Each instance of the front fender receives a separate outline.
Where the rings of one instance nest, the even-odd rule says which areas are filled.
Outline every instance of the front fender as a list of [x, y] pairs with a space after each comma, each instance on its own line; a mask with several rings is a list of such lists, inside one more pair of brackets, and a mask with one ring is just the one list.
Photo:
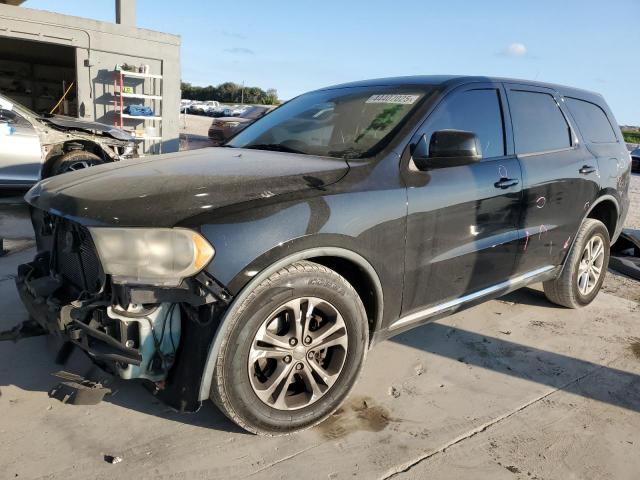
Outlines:
[[296, 261], [320, 257], [339, 257], [354, 263], [369, 276], [377, 297], [375, 329], [382, 329], [399, 314], [401, 301], [404, 270], [404, 249], [406, 225], [406, 194], [403, 187], [380, 190], [344, 191], [328, 190], [311, 196], [298, 193], [289, 198], [274, 198], [271, 204], [247, 205], [225, 213], [217, 212], [199, 226], [201, 232], [215, 248], [216, 255], [207, 269], [212, 276], [225, 285], [235, 298], [221, 322], [210, 349], [201, 384], [200, 399], [208, 398], [211, 379], [218, 351], [230, 317], [252, 289], [276, 271]]
[[[301, 260], [323, 256], [340, 257], [351, 261], [357, 264], [369, 275], [376, 290], [377, 305], [376, 310], [378, 314], [375, 322], [378, 327], [381, 323], [384, 309], [384, 300], [381, 282], [375, 270], [368, 261], [358, 254], [350, 250], [338, 247], [315, 247], [296, 252], [270, 263], [268, 267], [254, 274], [241, 291], [234, 299], [221, 320], [210, 347], [201, 380], [198, 400], [203, 401], [209, 398], [212, 379], [219, 350], [229, 327], [229, 319], [233, 317], [242, 304], [250, 294], [252, 290], [274, 273], [286, 266]], [[267, 259], [263, 259], [259, 259], [258, 265]]]

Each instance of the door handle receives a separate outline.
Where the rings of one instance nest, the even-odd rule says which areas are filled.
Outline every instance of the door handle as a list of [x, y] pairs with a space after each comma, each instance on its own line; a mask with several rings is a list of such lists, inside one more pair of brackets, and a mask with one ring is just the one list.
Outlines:
[[519, 184], [519, 180], [515, 179], [505, 178], [503, 178], [493, 184], [497, 188], [506, 189], [515, 186]]
[[587, 165], [583, 165], [579, 170], [579, 173], [585, 175], [590, 174], [596, 172], [596, 168], [595, 168], [592, 166]]

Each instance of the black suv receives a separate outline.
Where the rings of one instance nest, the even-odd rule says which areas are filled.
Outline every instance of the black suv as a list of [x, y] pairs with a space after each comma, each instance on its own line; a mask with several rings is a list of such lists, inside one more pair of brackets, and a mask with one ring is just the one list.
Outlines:
[[75, 344], [101, 366], [125, 378], [146, 379], [166, 402], [182, 410], [191, 410], [210, 397], [230, 419], [251, 432], [277, 435], [318, 424], [339, 406], [356, 382], [368, 349], [385, 338], [534, 282], [543, 282], [548, 300], [571, 309], [590, 304], [600, 289], [608, 265], [609, 246], [620, 234], [629, 203], [630, 157], [612, 113], [600, 95], [571, 88], [526, 81], [477, 77], [423, 76], [364, 81], [322, 89], [299, 96], [252, 124], [221, 147], [100, 166], [44, 180], [28, 192], [39, 250], [34, 262], [20, 266], [16, 284], [31, 315], [65, 342]]

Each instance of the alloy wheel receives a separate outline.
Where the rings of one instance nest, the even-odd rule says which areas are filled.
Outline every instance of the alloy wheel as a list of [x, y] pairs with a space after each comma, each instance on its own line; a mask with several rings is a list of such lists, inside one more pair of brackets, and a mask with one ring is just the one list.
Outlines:
[[271, 407], [280, 410], [296, 410], [314, 403], [328, 392], [337, 380], [344, 366], [348, 348], [348, 338], [346, 326], [343, 318], [334, 305], [324, 300], [314, 297], [302, 297], [291, 300], [278, 308], [260, 326], [252, 342], [249, 354], [248, 365], [251, 387], [261, 401]]
[[93, 165], [91, 165], [88, 161], [78, 161], [70, 164], [64, 169], [63, 173], [80, 170], [83, 169], [88, 168]]
[[594, 235], [587, 243], [584, 248], [580, 261], [578, 269], [577, 281], [578, 291], [584, 296], [589, 295], [597, 285], [601, 275], [605, 256], [604, 243], [602, 239], [599, 235]]

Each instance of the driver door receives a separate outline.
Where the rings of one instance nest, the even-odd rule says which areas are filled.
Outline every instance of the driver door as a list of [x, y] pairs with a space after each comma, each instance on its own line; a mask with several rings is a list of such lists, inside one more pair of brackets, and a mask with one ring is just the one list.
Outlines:
[[485, 83], [462, 87], [448, 94], [428, 117], [411, 142], [415, 143], [424, 134], [428, 143], [433, 132], [451, 129], [472, 132], [479, 138], [483, 159], [472, 164], [418, 170], [411, 158], [403, 169], [407, 185], [408, 209], [404, 292], [402, 315], [419, 320], [425, 311], [434, 312], [457, 305], [462, 297], [473, 296], [506, 280], [513, 274], [518, 246], [518, 222], [521, 208], [522, 186], [519, 162], [514, 155], [504, 91], [501, 84]]
[[15, 110], [0, 109], [0, 185], [8, 187], [30, 186], [39, 180], [42, 162], [42, 155], [39, 137], [32, 124]]

